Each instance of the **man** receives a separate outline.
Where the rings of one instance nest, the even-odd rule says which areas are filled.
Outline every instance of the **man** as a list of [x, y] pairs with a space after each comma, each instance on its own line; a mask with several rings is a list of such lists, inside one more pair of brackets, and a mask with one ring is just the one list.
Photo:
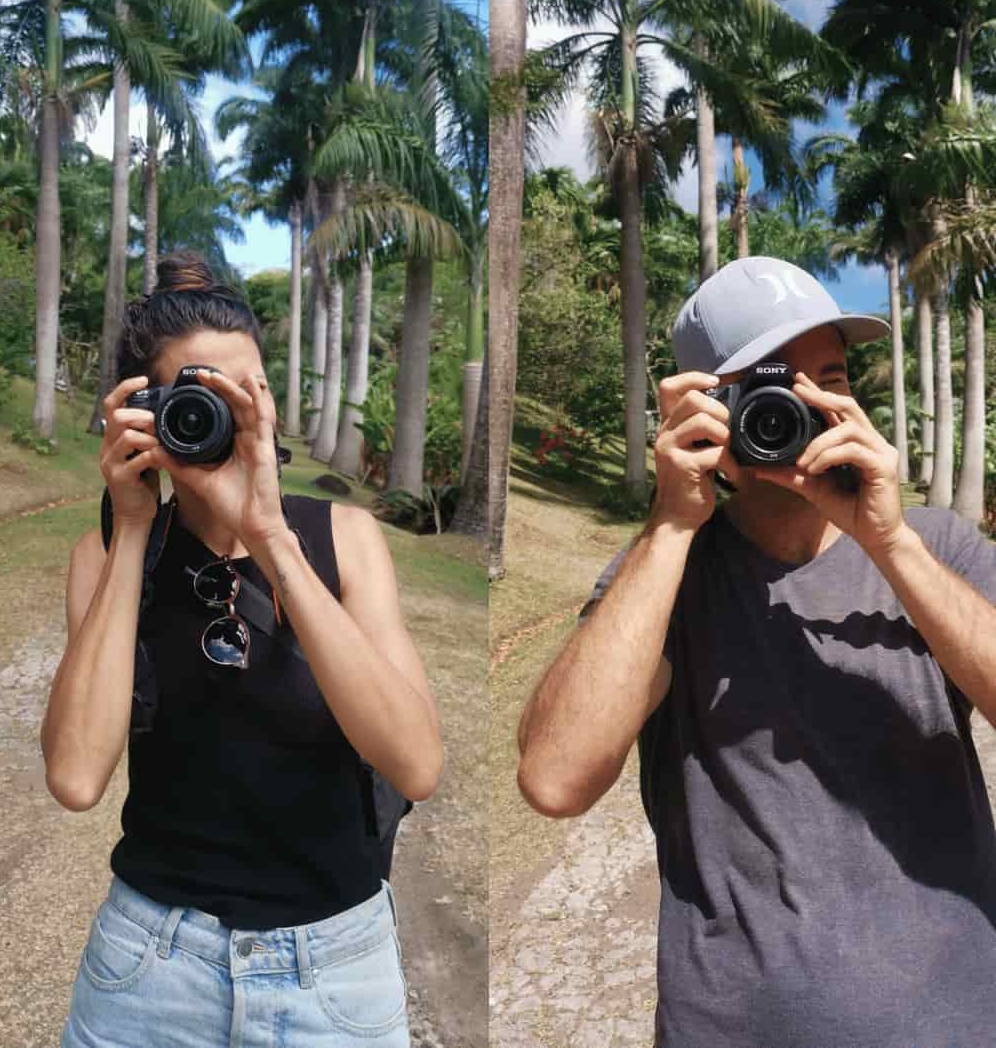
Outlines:
[[[901, 509], [896, 454], [849, 394], [844, 345], [882, 336], [889, 327], [873, 318], [845, 316], [813, 277], [778, 259], [748, 258], [727, 265], [698, 289], [679, 314], [673, 338], [680, 373], [660, 384], [662, 424], [655, 448], [657, 491], [648, 524], [601, 578], [579, 626], [536, 690], [520, 723], [520, 786], [529, 803], [548, 816], [581, 815], [613, 784], [638, 737], [644, 804], [656, 834], [662, 889], [659, 923], [657, 1045], [692, 1048], [980, 1048], [996, 1039], [996, 834], [968, 722], [973, 707], [996, 723], [996, 549], [974, 526], [946, 509]], [[748, 468], [733, 460], [726, 405], [703, 391], [729, 382], [762, 360], [784, 361], [795, 375], [793, 392], [829, 423], [790, 466]], [[721, 472], [737, 491], [719, 508], [716, 504], [714, 473]], [[857, 483], [841, 483], [842, 465]]]

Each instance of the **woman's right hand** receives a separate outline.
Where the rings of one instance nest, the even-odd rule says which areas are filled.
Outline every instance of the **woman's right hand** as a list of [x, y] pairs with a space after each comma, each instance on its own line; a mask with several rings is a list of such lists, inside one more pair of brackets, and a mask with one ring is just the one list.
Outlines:
[[[162, 456], [165, 452], [155, 434], [155, 417], [152, 411], [124, 406], [127, 397], [148, 384], [147, 376], [137, 376], [121, 382], [103, 401], [105, 428], [100, 451], [100, 468], [110, 493], [115, 521], [151, 524], [157, 509], [160, 488], [158, 471], [162, 466]], [[140, 476], [144, 470], [150, 470], [145, 477]]]

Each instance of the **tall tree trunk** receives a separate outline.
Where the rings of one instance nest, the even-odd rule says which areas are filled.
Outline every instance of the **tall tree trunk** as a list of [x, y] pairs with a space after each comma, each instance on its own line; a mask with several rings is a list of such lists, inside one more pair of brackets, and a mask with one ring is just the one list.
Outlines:
[[462, 434], [461, 477], [466, 473], [476, 427], [477, 406], [480, 398], [473, 395], [480, 383], [480, 363], [484, 354], [484, 278], [485, 244], [474, 245], [469, 266], [469, 285], [463, 406], [462, 415]]
[[737, 257], [742, 258], [749, 256], [748, 202], [749, 180], [749, 170], [746, 165], [742, 141], [738, 137], [734, 137], [732, 142], [735, 192], [735, 198], [730, 220], [735, 234]]
[[947, 285], [945, 284], [934, 295], [933, 310], [936, 325], [935, 408], [935, 449], [933, 473], [927, 499], [928, 505], [949, 508], [952, 502], [953, 472], [953, 413], [951, 367], [951, 332]]
[[[481, 399], [481, 387], [484, 380], [484, 360], [466, 361], [463, 366], [463, 378], [461, 402], [462, 416], [465, 426], [462, 436], [460, 475], [461, 484], [465, 482], [473, 449], [473, 443], [477, 429], [477, 415]], [[469, 433], [466, 427], [469, 419], [474, 419], [474, 428]]]
[[961, 466], [953, 506], [959, 513], [976, 522], [981, 522], [984, 516], [985, 460], [985, 322], [981, 299], [971, 292], [966, 309], [964, 394]]
[[311, 263], [313, 295], [312, 319], [311, 408], [307, 428], [307, 439], [313, 442], [318, 434], [324, 400], [324, 374], [325, 370], [329, 320], [328, 299], [328, 282], [326, 270], [326, 261], [322, 252], [314, 249]]
[[921, 422], [921, 437], [922, 455], [919, 484], [929, 486], [933, 473], [934, 445], [934, 373], [932, 325], [933, 319], [929, 296], [916, 291], [915, 300], [915, 313], [921, 410], [923, 414]]
[[288, 214], [291, 236], [290, 322], [288, 360], [287, 397], [285, 411], [284, 432], [289, 436], [296, 437], [300, 435], [301, 369], [301, 308], [302, 286], [302, 207], [300, 201], [293, 201]]
[[646, 404], [647, 392], [646, 359], [645, 280], [643, 266], [641, 230], [641, 204], [636, 152], [631, 147], [624, 158], [620, 192], [621, 243], [620, 256], [621, 316], [624, 353], [626, 464], [625, 482], [629, 497], [640, 504], [646, 497]]
[[477, 409], [475, 413], [476, 422], [468, 462], [462, 478], [460, 492], [450, 531], [482, 538], [491, 532], [489, 521], [489, 486], [491, 474], [489, 468], [489, 371], [488, 354], [486, 351], [482, 371]]
[[311, 449], [310, 457], [318, 461], [330, 462], [336, 450], [340, 412], [340, 399], [342, 372], [343, 294], [343, 283], [334, 265], [326, 291], [327, 299], [326, 347], [324, 357], [323, 390], [323, 400], [320, 413], [318, 430]]
[[367, 396], [369, 372], [369, 354], [371, 327], [373, 268], [370, 253], [366, 252], [361, 258], [357, 274], [353, 308], [353, 318], [347, 369], [345, 400], [341, 413], [336, 450], [332, 462], [333, 467], [346, 475], [356, 477], [360, 475], [363, 440], [362, 433], [358, 426], [363, 420], [362, 406]]
[[909, 481], [909, 463], [905, 385], [905, 362], [903, 341], [899, 262], [895, 252], [888, 252], [886, 258], [889, 281], [889, 292], [892, 350], [893, 435], [893, 443], [899, 454], [898, 478], [901, 484]]
[[[113, 132], [112, 201], [108, 263], [105, 289], [100, 364], [99, 386], [89, 429], [91, 433], [100, 434], [104, 398], [116, 384], [116, 368], [115, 351], [125, 304], [128, 220], [129, 214], [128, 186], [130, 146], [128, 127], [130, 100], [130, 74], [119, 60], [114, 67], [113, 84], [114, 128]], [[121, 23], [128, 20], [128, 8], [124, 0], [115, 0], [115, 15]]]
[[152, 103], [147, 103], [147, 122], [146, 155], [143, 174], [145, 216], [143, 290], [144, 294], [151, 294], [157, 282], [158, 240], [158, 161], [159, 129], [155, 109]]
[[39, 149], [40, 155], [40, 184], [37, 210], [35, 352], [36, 394], [33, 415], [34, 426], [39, 436], [51, 440], [55, 434], [55, 378], [57, 365], [61, 270], [61, 229], [59, 185], [59, 101], [62, 59], [61, 16], [61, 0], [48, 0], [46, 11], [46, 72], [42, 105]]
[[[492, 83], [503, 89], [497, 96], [505, 99], [501, 107], [492, 106], [489, 129], [489, 295], [488, 374], [481, 391], [486, 391], [489, 418], [488, 481], [489, 576], [494, 580], [504, 575], [504, 543], [508, 496], [508, 476], [514, 409], [518, 330], [518, 303], [520, 276], [520, 246], [524, 168], [524, 113], [525, 91], [522, 80], [526, 37], [525, 4], [497, 3], [490, 10], [490, 70]], [[468, 470], [468, 489], [474, 472], [475, 447]]]
[[[715, 118], [712, 102], [706, 90], [700, 86], [696, 88], [696, 150], [699, 175], [698, 182], [699, 237], [700, 257], [700, 283], [716, 272], [718, 267], [718, 235]], [[706, 45], [700, 37], [697, 41], [697, 50], [701, 56], [706, 57]]]
[[431, 258], [409, 258], [406, 267], [406, 288], [401, 346], [395, 389], [396, 418], [394, 441], [388, 481], [388, 489], [404, 489], [419, 499], [422, 495], [430, 355], [429, 334], [432, 306], [433, 262]]

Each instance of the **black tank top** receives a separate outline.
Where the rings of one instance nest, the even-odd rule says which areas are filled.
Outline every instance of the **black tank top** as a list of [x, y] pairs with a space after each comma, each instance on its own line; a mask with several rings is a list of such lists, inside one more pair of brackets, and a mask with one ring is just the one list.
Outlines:
[[[206, 624], [224, 613], [204, 604], [194, 593], [185, 565], [195, 569], [217, 557], [174, 518], [153, 577], [153, 600], [141, 624], [156, 670], [159, 693], [153, 731], [129, 734], [129, 792], [122, 811], [123, 836], [111, 853], [111, 869], [128, 884], [163, 904], [195, 907], [215, 915], [228, 927], [262, 930], [308, 923], [336, 914], [371, 897], [380, 889], [378, 839], [369, 833], [359, 757], [330, 712], [307, 664], [270, 636], [250, 625], [251, 644], [248, 670], [215, 666], [202, 654], [201, 636]], [[326, 501], [299, 496], [284, 496], [289, 521], [303, 539], [313, 569], [338, 599], [339, 581]], [[269, 596], [272, 588], [250, 557], [232, 559], [233, 568]]]

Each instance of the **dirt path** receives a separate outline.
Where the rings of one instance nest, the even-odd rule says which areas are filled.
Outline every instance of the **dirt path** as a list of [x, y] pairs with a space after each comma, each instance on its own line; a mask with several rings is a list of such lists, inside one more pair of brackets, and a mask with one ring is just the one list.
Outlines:
[[[483, 1048], [487, 1041], [487, 917], [486, 784], [479, 773], [486, 756], [486, 607], [483, 598], [453, 597], [439, 590], [403, 590], [406, 618], [428, 668], [440, 708], [448, 754], [447, 771], [437, 796], [408, 817], [399, 836], [392, 882], [397, 896], [415, 1048]], [[111, 878], [107, 859], [120, 834], [119, 816], [127, 786], [126, 761], [120, 764], [101, 803], [90, 812], [73, 814], [61, 809], [47, 792], [37, 738], [49, 684], [62, 653], [65, 629], [60, 602], [50, 601], [53, 617], [46, 623], [32, 616], [29, 635], [16, 642], [0, 637], [0, 804], [5, 814], [0, 853], [0, 1045], [21, 1048], [52, 1048], [58, 1042], [73, 980], [91, 920]], [[43, 589], [61, 590], [61, 579], [46, 579]], [[0, 543], [9, 541], [10, 532], [0, 528]]]

